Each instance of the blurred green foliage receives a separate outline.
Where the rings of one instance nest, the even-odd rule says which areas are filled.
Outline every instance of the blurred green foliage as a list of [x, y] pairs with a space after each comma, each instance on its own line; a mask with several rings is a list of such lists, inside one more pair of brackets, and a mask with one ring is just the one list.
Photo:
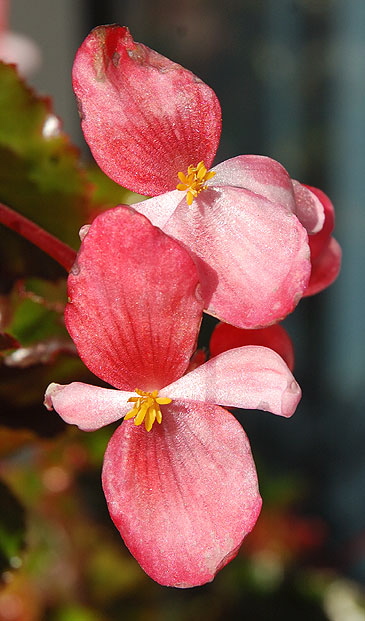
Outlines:
[[16, 498], [2, 481], [0, 481], [0, 514], [1, 518], [0, 523], [0, 573], [5, 571], [9, 566], [15, 568], [19, 567], [21, 554], [25, 544], [25, 518], [23, 508]]
[[0, 117], [2, 121], [0, 125], [0, 200], [34, 221], [64, 241], [76, 247], [78, 243], [77, 232], [86, 219], [89, 190], [85, 173], [79, 163], [78, 153], [62, 130], [60, 120], [53, 114], [51, 100], [38, 96], [20, 80], [14, 67], [0, 62]]

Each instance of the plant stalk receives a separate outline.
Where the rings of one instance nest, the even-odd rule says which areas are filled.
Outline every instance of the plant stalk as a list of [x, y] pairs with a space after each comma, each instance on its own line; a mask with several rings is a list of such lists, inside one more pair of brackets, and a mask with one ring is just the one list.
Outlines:
[[6, 226], [16, 232], [39, 248], [50, 256], [69, 272], [76, 258], [76, 251], [66, 244], [33, 222], [0, 202], [0, 223]]

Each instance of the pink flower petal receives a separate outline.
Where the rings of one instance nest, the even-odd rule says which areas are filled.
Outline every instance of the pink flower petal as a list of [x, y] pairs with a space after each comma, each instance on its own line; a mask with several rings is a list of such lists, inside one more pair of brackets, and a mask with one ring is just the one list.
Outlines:
[[295, 180], [292, 180], [296, 203], [296, 206], [294, 212], [307, 231], [312, 234], [317, 233], [322, 230], [325, 219], [324, 209], [322, 203], [314, 192], [312, 192], [310, 188], [302, 184]]
[[340, 271], [341, 265], [342, 250], [338, 242], [332, 236], [318, 257], [315, 258], [312, 264], [312, 271], [308, 286], [304, 293], [305, 297], [319, 293], [333, 283]]
[[254, 526], [261, 506], [254, 463], [245, 433], [235, 418], [222, 408], [194, 403], [176, 402], [164, 407], [162, 426], [155, 425], [150, 433], [126, 420], [113, 435], [106, 451], [103, 470], [103, 487], [111, 516], [127, 546], [145, 571], [160, 584], [178, 587], [198, 586], [212, 580], [217, 571], [236, 555], [243, 539]]
[[46, 391], [44, 403], [49, 410], [55, 409], [65, 422], [76, 425], [81, 429], [85, 431], [92, 431], [100, 428], [122, 418], [131, 408], [131, 403], [128, 402], [129, 397], [135, 396], [135, 393], [103, 388], [78, 382], [75, 382], [68, 385], [62, 385], [54, 383], [50, 384]]
[[258, 345], [270, 348], [277, 352], [283, 359], [291, 371], [294, 369], [294, 348], [290, 337], [282, 325], [276, 324], [263, 329], [249, 330], [241, 329], [226, 323], [218, 323], [215, 327], [212, 334], [209, 345], [210, 353], [212, 357], [230, 349], [248, 345]]
[[35, 72], [41, 65], [41, 53], [37, 44], [26, 36], [18, 33], [8, 31], [0, 33], [0, 58], [3, 62], [16, 64], [19, 72], [22, 76], [28, 76]]
[[168, 192], [152, 198], [133, 204], [134, 209], [148, 218], [154, 226], [164, 229], [169, 219], [174, 213], [180, 202], [184, 208], [188, 208], [186, 201], [185, 194], [180, 191], [176, 190], [174, 191]]
[[323, 207], [321, 201], [305, 186], [296, 181], [291, 180], [289, 175], [283, 166], [276, 161], [268, 157], [256, 155], [241, 155], [223, 162], [215, 167], [216, 174], [210, 182], [211, 186], [229, 185], [250, 190], [293, 212], [309, 233], [317, 232], [322, 228], [324, 221]]
[[309, 243], [312, 267], [311, 276], [306, 290], [304, 296], [314, 295], [328, 287], [338, 276], [341, 266], [342, 251], [340, 246], [336, 240], [331, 236], [335, 223], [335, 211], [332, 202], [326, 194], [317, 188], [307, 186], [310, 191], [321, 203], [324, 210], [325, 221], [322, 229], [317, 233], [309, 237]]
[[121, 206], [105, 212], [95, 219], [83, 241], [76, 263], [68, 280], [70, 302], [66, 308], [65, 318], [67, 327], [85, 364], [100, 378], [118, 388], [126, 390], [155, 390], [181, 376], [185, 370], [193, 353], [200, 323], [203, 304], [198, 294], [198, 277], [194, 263], [182, 246], [155, 227], [143, 216], [130, 207]]
[[267, 411], [289, 418], [295, 411], [301, 396], [301, 390], [287, 366], [280, 356], [275, 352], [265, 347], [257, 346], [246, 346], [224, 352], [206, 362], [161, 391], [161, 396], [177, 399], [197, 401], [247, 409], [259, 409]]
[[164, 228], [165, 232], [179, 240], [188, 248], [195, 260], [198, 268], [207, 312], [231, 324], [245, 328], [262, 327], [278, 321], [292, 311], [306, 288], [310, 272], [309, 250], [306, 231], [291, 212], [250, 191], [233, 187], [215, 187], [202, 191], [189, 208], [182, 200]]
[[179, 181], [177, 175], [181, 171], [185, 174], [189, 165], [196, 166], [201, 159], [210, 168], [219, 142], [221, 127], [220, 105], [213, 91], [192, 73], [147, 47], [134, 41], [127, 28], [112, 25], [95, 28], [83, 43], [76, 55], [73, 71], [73, 86], [80, 105], [83, 132], [95, 158], [102, 170], [116, 182], [140, 194], [155, 195], [174, 189]]
[[335, 213], [333, 205], [328, 196], [320, 190], [316, 188], [308, 186], [308, 189], [320, 200], [324, 210], [325, 221], [322, 229], [317, 234], [309, 236], [309, 242], [311, 254], [311, 261], [313, 262], [322, 252], [322, 251], [327, 245], [334, 228], [335, 222]]
[[289, 175], [283, 166], [276, 161], [268, 157], [248, 154], [235, 157], [227, 160], [214, 167], [216, 174], [208, 184], [212, 186], [234, 186], [249, 190], [281, 206], [286, 208], [290, 211], [295, 212], [295, 201], [292, 183]]

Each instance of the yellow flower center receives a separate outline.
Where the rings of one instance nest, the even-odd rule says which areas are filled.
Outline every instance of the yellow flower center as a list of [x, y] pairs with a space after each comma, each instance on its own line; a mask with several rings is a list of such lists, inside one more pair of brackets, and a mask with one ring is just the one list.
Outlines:
[[199, 193], [207, 188], [206, 182], [217, 174], [213, 171], [208, 171], [203, 161], [200, 161], [196, 167], [192, 165], [188, 166], [187, 175], [179, 171], [178, 176], [180, 183], [175, 188], [181, 191], [186, 191], [186, 200], [188, 205], [190, 206]]
[[128, 402], [132, 402], [135, 404], [132, 410], [127, 413], [124, 418], [126, 420], [134, 418], [134, 424], [138, 426], [144, 422], [146, 431], [150, 431], [156, 419], [159, 424], [162, 422], [162, 415], [160, 405], [165, 405], [171, 403], [172, 399], [162, 397], [158, 397], [158, 391], [148, 392], [143, 391], [136, 388], [135, 392], [140, 396], [128, 398]]

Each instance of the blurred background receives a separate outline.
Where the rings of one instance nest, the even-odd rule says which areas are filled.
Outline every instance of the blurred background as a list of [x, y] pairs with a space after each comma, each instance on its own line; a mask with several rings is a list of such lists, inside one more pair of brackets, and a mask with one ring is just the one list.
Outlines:
[[[110, 429], [87, 435], [68, 428], [43, 410], [41, 393], [50, 380], [86, 378], [87, 374], [63, 343], [56, 354], [43, 358], [33, 350], [24, 363], [2, 364], [0, 397], [1, 511], [5, 517], [0, 536], [2, 583], [0, 590], [0, 619], [12, 621], [83, 621], [128, 619], [146, 621], [215, 620], [226, 619], [364, 621], [365, 615], [363, 586], [365, 579], [365, 469], [364, 363], [365, 333], [363, 328], [365, 231], [364, 186], [365, 160], [365, 6], [364, 0], [121, 0], [85, 1], [15, 0], [9, 3], [9, 28], [32, 39], [40, 47], [41, 65], [27, 79], [38, 93], [52, 97], [54, 110], [86, 162], [90, 157], [82, 136], [70, 78], [74, 53], [92, 27], [105, 23], [128, 25], [133, 37], [193, 71], [216, 91], [223, 110], [223, 134], [216, 162], [244, 153], [264, 154], [279, 160], [294, 178], [324, 190], [334, 202], [337, 218], [335, 234], [343, 249], [343, 267], [339, 278], [326, 292], [303, 300], [285, 324], [294, 341], [296, 356], [295, 375], [303, 390], [303, 399], [293, 419], [283, 420], [265, 413], [243, 412], [238, 415], [249, 437], [258, 470], [264, 505], [258, 524], [237, 557], [209, 586], [183, 591], [161, 587], [145, 576], [124, 546], [109, 519], [100, 486], [100, 467]], [[30, 275], [22, 264], [12, 273], [4, 266], [16, 241], [1, 227], [6, 252], [2, 253], [2, 314], [7, 316], [11, 294], [13, 332], [22, 344], [33, 344], [35, 325], [53, 323], [65, 296], [61, 273], [34, 254], [30, 260], [40, 281], [19, 294], [19, 278]], [[0, 172], [0, 200], [12, 204], [9, 178]], [[58, 210], [50, 221], [50, 230], [65, 217]], [[27, 258], [34, 251], [26, 245], [18, 251]], [[36, 309], [35, 295], [48, 303]], [[108, 203], [118, 191], [108, 188]], [[9, 161], [0, 154], [0, 168]]]

